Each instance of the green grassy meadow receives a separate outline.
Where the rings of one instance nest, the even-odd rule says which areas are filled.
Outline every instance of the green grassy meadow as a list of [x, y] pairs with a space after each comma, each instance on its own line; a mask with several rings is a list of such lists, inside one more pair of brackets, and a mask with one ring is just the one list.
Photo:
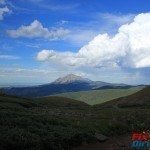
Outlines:
[[96, 90], [87, 91], [77, 92], [72, 92], [60, 94], [55, 95], [57, 96], [64, 97], [73, 99], [81, 101], [86, 103], [90, 105], [100, 104], [110, 100], [125, 96], [130, 95], [141, 90], [144, 87], [132, 87], [134, 88], [124, 89], [112, 89]]

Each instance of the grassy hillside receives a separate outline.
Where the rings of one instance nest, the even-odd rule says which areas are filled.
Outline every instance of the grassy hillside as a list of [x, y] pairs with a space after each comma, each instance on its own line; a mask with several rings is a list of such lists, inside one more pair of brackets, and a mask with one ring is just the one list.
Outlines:
[[[94, 134], [98, 132], [103, 134], [109, 136], [124, 134], [128, 133], [129, 134], [133, 131], [138, 130], [142, 131], [150, 128], [150, 106], [144, 107], [109, 107], [111, 108], [105, 107], [105, 108], [100, 105], [96, 107], [90, 106], [82, 102], [76, 101], [71, 99], [58, 97], [46, 97], [38, 99], [32, 100], [25, 99], [17, 97], [13, 97], [5, 95], [1, 95], [0, 98], [0, 149], [3, 150], [47, 150], [69, 150], [73, 147], [80, 144], [95, 141]], [[145, 97], [145, 99], [149, 101], [146, 97], [149, 97], [149, 92], [144, 93], [142, 90], [136, 100], [136, 101], [140, 100]]]
[[10, 96], [3, 93], [0, 93], [0, 108], [4, 108], [2, 107], [6, 108], [9, 107], [7, 108], [11, 108], [15, 107], [13, 108], [17, 107], [15, 108], [21, 108], [19, 109], [24, 108], [36, 107], [39, 105], [33, 101], [32, 101], [28, 99], [21, 98], [16, 96]]
[[60, 94], [57, 94], [57, 96], [65, 97], [70, 98], [77, 100], [82, 101], [88, 104], [93, 105], [98, 104], [115, 99], [121, 97], [122, 97], [133, 94], [134, 93], [141, 90], [144, 87], [132, 87], [134, 88], [124, 89], [112, 89], [96, 90], [87, 91], [77, 92], [72, 92]]
[[79, 115], [79, 111], [76, 110], [79, 109], [79, 105], [82, 110], [88, 105], [74, 100], [73, 100], [62, 98], [52, 98], [40, 100], [30, 100], [12, 96], [9, 96], [5, 94], [0, 94], [0, 150], [10, 150], [14, 149], [19, 150], [50, 150], [48, 149], [55, 150], [69, 149], [73, 146], [78, 145], [84, 142], [92, 141], [93, 137], [92, 136], [92, 132], [87, 129], [80, 126], [77, 126], [75, 121], [68, 119]]
[[83, 102], [75, 100], [69, 98], [61, 97], [53, 96], [49, 96], [51, 97], [47, 97], [37, 98], [36, 101], [38, 103], [44, 105], [48, 107], [58, 107], [56, 108], [65, 107], [74, 108], [74, 107], [76, 108], [89, 107], [89, 105]]
[[121, 108], [130, 107], [134, 107], [138, 108], [136, 107], [143, 108], [150, 107], [150, 86], [148, 87], [147, 87], [131, 95], [127, 96], [112, 100], [113, 101], [106, 102], [102, 104], [96, 105], [95, 107], [103, 107], [107, 108], [106, 107], [110, 108], [115, 107], [123, 107]]

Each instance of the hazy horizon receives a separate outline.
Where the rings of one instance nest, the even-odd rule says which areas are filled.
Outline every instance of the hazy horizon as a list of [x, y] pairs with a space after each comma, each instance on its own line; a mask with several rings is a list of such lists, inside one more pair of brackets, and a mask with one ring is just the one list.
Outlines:
[[[64, 76], [61, 76], [51, 81], [47, 82], [43, 82], [39, 83], [41, 82], [37, 83], [36, 82], [34, 83], [22, 82], [18, 83], [20, 82], [5, 83], [0, 85], [0, 87], [26, 87], [30, 86], [28, 87], [32, 86], [36, 86], [40, 85], [49, 84], [53, 82], [59, 78], [65, 77], [69, 75], [68, 74]], [[107, 82], [109, 83], [117, 84], [121, 84], [134, 85], [132, 86], [136, 85], [134, 86], [139, 85], [143, 85], [141, 84], [130, 84], [118, 82]], [[86, 79], [92, 80], [90, 81], [99, 81], [101, 80], [94, 80], [87, 78]], [[86, 78], [83, 76], [79, 76], [83, 78]], [[102, 82], [106, 82], [107, 81], [100, 81]], [[146, 85], [150, 85], [148, 84], [143, 84]]]

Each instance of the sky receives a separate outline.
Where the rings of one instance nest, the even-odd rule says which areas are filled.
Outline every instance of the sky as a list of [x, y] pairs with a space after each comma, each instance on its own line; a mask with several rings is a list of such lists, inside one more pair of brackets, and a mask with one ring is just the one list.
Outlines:
[[139, 84], [150, 84], [150, 18], [150, 0], [128, 0], [124, 1], [118, 0], [68, 0], [0, 0], [0, 87], [5, 86], [18, 86], [35, 85], [49, 83], [59, 77], [61, 77], [71, 73], [85, 77], [96, 81], [104, 81], [114, 83]]

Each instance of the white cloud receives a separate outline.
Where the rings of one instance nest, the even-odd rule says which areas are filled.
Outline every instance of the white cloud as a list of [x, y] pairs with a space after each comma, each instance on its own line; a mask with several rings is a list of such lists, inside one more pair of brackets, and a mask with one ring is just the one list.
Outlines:
[[56, 40], [63, 39], [69, 32], [69, 30], [61, 28], [55, 28], [51, 29], [45, 28], [43, 26], [38, 20], [34, 20], [29, 26], [25, 26], [23, 25], [16, 30], [7, 30], [8, 35], [12, 37], [13, 38], [23, 37], [28, 38], [44, 38], [50, 40]]
[[66, 4], [62, 3], [55, 3], [55, 1], [51, 2], [47, 2], [43, 0], [21, 0], [25, 2], [28, 1], [32, 3], [40, 8], [52, 11], [69, 11], [74, 10], [74, 9], [79, 7], [81, 5], [79, 3], [75, 3], [71, 4], [67, 3]]
[[51, 50], [42, 50], [39, 54], [38, 52], [37, 58], [39, 61], [43, 61], [49, 58], [50, 57], [52, 57], [54, 52], [53, 50], [49, 51]]
[[5, 14], [10, 13], [10, 11], [8, 7], [6, 6], [2, 8], [0, 8], [0, 20], [3, 20]]
[[20, 59], [20, 57], [12, 55], [0, 55], [0, 59], [13, 60]]
[[102, 13], [98, 14], [98, 16], [99, 17], [108, 21], [112, 23], [114, 23], [120, 25], [127, 23], [128, 23], [134, 19], [135, 15], [136, 14], [127, 14], [125, 15], [121, 14], [117, 14], [105, 13]]
[[80, 58], [75, 54], [77, 53], [67, 52], [57, 52], [53, 50], [43, 50], [37, 54], [37, 60], [42, 61], [51, 60], [52, 62], [57, 64], [58, 63], [65, 64], [73, 66], [77, 63], [78, 60], [79, 62]]
[[118, 29], [118, 33], [112, 37], [110, 37], [107, 33], [103, 34], [100, 34], [97, 36], [91, 41], [86, 45], [81, 48], [77, 53], [67, 52], [60, 52], [48, 50], [42, 50], [42, 51], [38, 53], [37, 58], [38, 60], [43, 61], [47, 60], [50, 61], [55, 61], [59, 63], [64, 64], [78, 66], [82, 66], [103, 67], [124, 67], [137, 68], [150, 67], [150, 41], [149, 43], [150, 35], [150, 13], [143, 13], [136, 16], [135, 15], [134, 21], [128, 24], [124, 24]]

